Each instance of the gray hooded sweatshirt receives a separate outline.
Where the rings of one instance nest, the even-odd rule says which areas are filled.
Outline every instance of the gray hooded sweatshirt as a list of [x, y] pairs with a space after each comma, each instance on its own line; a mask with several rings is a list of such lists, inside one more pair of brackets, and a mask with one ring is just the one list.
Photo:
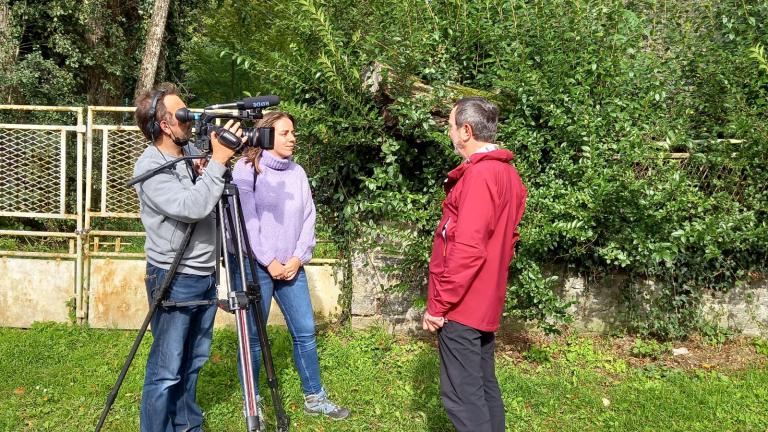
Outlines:
[[[180, 161], [171, 168], [164, 169], [149, 179], [135, 185], [140, 203], [140, 216], [146, 232], [145, 250], [148, 263], [164, 269], [169, 268], [181, 244], [188, 224], [197, 222], [197, 226], [176, 272], [197, 275], [211, 275], [215, 270], [216, 222], [214, 209], [223, 191], [225, 166], [211, 159], [202, 175], [193, 183], [191, 170], [184, 161]], [[175, 158], [162, 152], [153, 145], [149, 145], [137, 161], [134, 170], [134, 177], [147, 172]], [[185, 149], [185, 154], [201, 154], [195, 147], [188, 145]]]

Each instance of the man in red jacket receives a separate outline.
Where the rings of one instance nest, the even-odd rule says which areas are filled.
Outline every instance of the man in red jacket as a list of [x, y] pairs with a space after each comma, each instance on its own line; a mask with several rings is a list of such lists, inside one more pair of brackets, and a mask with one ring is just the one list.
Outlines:
[[498, 109], [484, 98], [468, 97], [458, 101], [450, 113], [450, 137], [457, 152], [466, 160], [449, 173], [445, 186], [447, 196], [442, 205], [442, 217], [435, 233], [431, 258], [427, 307], [422, 321], [423, 329], [438, 333], [439, 342], [441, 398], [449, 417], [459, 432], [499, 432], [505, 429], [504, 409], [494, 367], [494, 342], [505, 300], [509, 264], [514, 254], [514, 246], [519, 236], [517, 228], [524, 211], [526, 191], [516, 170], [510, 163], [514, 154], [493, 144], [497, 130]]

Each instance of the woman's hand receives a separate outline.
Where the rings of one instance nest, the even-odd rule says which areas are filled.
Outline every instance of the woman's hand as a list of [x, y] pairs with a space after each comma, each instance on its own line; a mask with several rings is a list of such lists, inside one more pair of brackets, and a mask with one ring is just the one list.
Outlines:
[[292, 280], [296, 275], [302, 264], [299, 258], [293, 255], [284, 266], [285, 272], [285, 280]]
[[285, 279], [286, 270], [284, 265], [275, 259], [267, 266], [268, 272], [273, 279], [281, 280]]

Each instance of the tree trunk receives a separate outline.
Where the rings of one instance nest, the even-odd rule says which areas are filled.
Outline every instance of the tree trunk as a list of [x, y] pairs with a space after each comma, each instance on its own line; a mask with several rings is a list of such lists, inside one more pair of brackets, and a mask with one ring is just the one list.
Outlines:
[[[401, 81], [405, 78], [399, 75], [389, 65], [375, 61], [362, 69], [363, 88], [372, 94], [377, 102], [382, 108], [382, 113], [386, 125], [391, 127], [397, 125], [397, 119], [389, 113], [388, 106], [396, 100], [390, 89], [390, 83]], [[502, 113], [514, 107], [514, 101], [512, 96], [500, 94], [488, 91], [455, 84], [445, 85], [448, 94], [440, 100], [432, 107], [431, 114], [435, 123], [441, 126], [447, 125], [451, 109], [456, 100], [463, 97], [474, 96], [481, 96], [495, 104]], [[410, 84], [410, 93], [413, 98], [424, 97], [431, 97], [435, 93], [433, 87], [425, 83], [417, 77], [411, 76], [404, 80]]]
[[140, 71], [140, 75], [136, 86], [135, 97], [144, 91], [151, 89], [154, 83], [156, 71], [164, 33], [170, 0], [155, 0], [150, 26], [146, 42], [144, 54]]
[[[2, 0], [4, 1], [0, 1], [0, 40], [5, 42], [10, 29], [10, 9], [7, 0]], [[1, 45], [4, 47], [6, 45]]]
[[10, 29], [11, 13], [10, 8], [7, 0], [0, 0], [0, 51], [0, 56], [0, 66], [5, 66], [9, 62], [10, 56], [13, 51], [11, 48], [11, 27]]
[[[95, 0], [84, 0], [83, 5], [87, 18], [85, 39], [87, 45], [90, 50], [95, 50], [99, 46], [104, 44], [103, 38], [104, 34], [104, 18], [109, 15], [103, 13], [102, 6], [102, 2], [94, 3]], [[106, 76], [102, 65], [98, 64], [92, 64], [86, 68], [86, 99], [88, 104], [93, 105], [107, 105], [104, 100], [102, 88], [103, 89]]]
[[[0, 77], [3, 77], [3, 82], [7, 79], [6, 75], [12, 68], [15, 63], [18, 52], [18, 41], [14, 40], [14, 37], [11, 26], [11, 12], [8, 0], [0, 0]], [[6, 83], [0, 84], [0, 100], [4, 103], [12, 103], [13, 99], [13, 89]]]

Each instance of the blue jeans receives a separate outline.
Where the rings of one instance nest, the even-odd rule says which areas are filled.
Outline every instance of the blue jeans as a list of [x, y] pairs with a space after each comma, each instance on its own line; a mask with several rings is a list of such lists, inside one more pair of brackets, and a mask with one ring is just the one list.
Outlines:
[[[199, 372], [209, 357], [210, 353], [216, 304], [209, 305], [157, 307], [151, 321], [153, 339], [147, 363], [140, 410], [141, 432], [192, 431], [200, 431], [203, 421], [202, 412], [196, 401], [196, 388]], [[215, 279], [213, 275], [203, 276], [178, 273], [174, 276], [168, 300], [183, 301], [216, 299]], [[167, 271], [148, 263], [146, 273], [146, 287], [150, 305], [155, 294], [161, 287]]]
[[[276, 300], [283, 314], [293, 342], [293, 360], [299, 374], [304, 394], [317, 394], [322, 390], [315, 332], [314, 317], [305, 270], [302, 266], [292, 280], [276, 280], [271, 277], [265, 267], [256, 262], [257, 281], [259, 285], [262, 297], [262, 310], [265, 323], [268, 317], [273, 295]], [[255, 322], [251, 313], [247, 313], [247, 321], [253, 371], [260, 371], [261, 357], [261, 348]], [[233, 275], [233, 290], [242, 290], [240, 279], [240, 272], [235, 263], [235, 256], [229, 253], [229, 262]], [[245, 262], [246, 280], [253, 281], [249, 264]], [[255, 381], [258, 382], [258, 376], [254, 376]]]

